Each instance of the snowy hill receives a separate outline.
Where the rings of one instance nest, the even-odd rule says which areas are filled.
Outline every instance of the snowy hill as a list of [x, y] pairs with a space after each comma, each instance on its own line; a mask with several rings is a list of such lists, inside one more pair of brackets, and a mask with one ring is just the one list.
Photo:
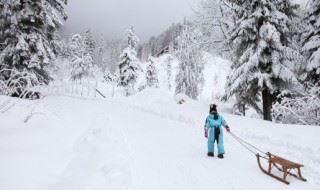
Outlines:
[[[120, 97], [112, 99], [89, 99], [58, 96], [48, 96], [39, 101], [31, 102], [0, 96], [0, 154], [0, 189], [11, 190], [90, 190], [105, 189], [120, 190], [124, 189], [137, 190], [164, 189], [169, 190], [188, 189], [227, 189], [268, 190], [272, 189], [283, 190], [317, 190], [320, 184], [320, 150], [320, 127], [279, 125], [255, 119], [251, 119], [222, 113], [228, 122], [233, 132], [262, 149], [286, 157], [304, 164], [303, 173], [309, 182], [304, 183], [289, 177], [291, 185], [287, 186], [263, 174], [258, 168], [255, 157], [238, 144], [230, 135], [225, 134], [226, 158], [222, 160], [206, 157], [206, 140], [203, 136], [203, 125], [208, 109], [207, 103], [188, 100], [187, 104], [177, 105], [168, 91], [154, 89], [148, 89], [128, 98]], [[219, 110], [224, 110], [223, 105]]]

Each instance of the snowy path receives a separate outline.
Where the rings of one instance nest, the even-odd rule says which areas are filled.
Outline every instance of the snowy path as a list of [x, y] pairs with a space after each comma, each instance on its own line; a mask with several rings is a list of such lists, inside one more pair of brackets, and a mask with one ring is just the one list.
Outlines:
[[46, 114], [34, 116], [26, 126], [21, 122], [27, 113], [28, 102], [23, 102], [6, 113], [6, 119], [20, 116], [14, 121], [4, 120], [4, 115], [0, 115], [0, 123], [7, 123], [0, 126], [0, 152], [2, 156], [0, 160], [0, 189], [13, 190], [57, 190], [95, 190], [99, 189], [122, 190], [172, 190], [210, 190], [215, 188], [228, 190], [283, 189], [297, 190], [304, 189], [316, 190], [320, 183], [320, 143], [317, 137], [320, 135], [320, 129], [315, 127], [306, 128], [298, 126], [282, 127], [258, 120], [243, 118], [230, 115], [224, 115], [235, 133], [258, 145], [265, 150], [274, 152], [302, 162], [307, 166], [302, 170], [309, 181], [305, 183], [289, 178], [292, 184], [287, 186], [276, 181], [261, 173], [256, 163], [255, 157], [249, 153], [233, 140], [229, 135], [225, 135], [226, 156], [224, 160], [206, 157], [206, 142], [203, 136], [203, 121], [207, 111], [207, 105], [193, 102], [182, 106], [174, 103], [168, 95], [154, 96], [148, 92], [148, 96], [142, 95], [126, 99], [110, 100], [88, 100], [58, 97], [48, 97], [38, 107]]

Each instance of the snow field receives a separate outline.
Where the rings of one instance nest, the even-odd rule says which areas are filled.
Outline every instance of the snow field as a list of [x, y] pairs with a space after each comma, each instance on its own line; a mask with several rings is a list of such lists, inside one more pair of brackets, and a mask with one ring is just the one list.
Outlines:
[[[308, 179], [307, 183], [301, 182], [290, 177], [291, 185], [287, 186], [263, 174], [258, 168], [255, 157], [238, 144], [231, 136], [225, 133], [226, 158], [222, 160], [206, 157], [206, 141], [203, 136], [203, 127], [208, 107], [207, 103], [189, 101], [185, 104], [181, 105], [176, 104], [169, 92], [155, 89], [148, 89], [129, 98], [88, 99], [57, 96], [49, 96], [37, 103], [34, 109], [43, 113], [30, 118], [27, 124], [23, 122], [34, 102], [23, 101], [19, 100], [13, 108], [0, 115], [0, 151], [3, 155], [0, 159], [0, 188], [9, 190], [82, 189], [86, 190], [107, 189], [128, 189], [132, 190], [155, 189], [210, 189], [214, 188], [223, 189], [296, 189], [316, 190], [320, 183], [318, 169], [320, 165], [320, 142], [318, 138], [320, 131], [319, 127], [311, 127], [278, 125], [255, 119], [250, 119], [222, 113], [231, 127], [232, 131], [262, 149], [305, 164], [303, 171], [304, 176]], [[9, 99], [16, 100], [6, 97], [0, 97], [0, 105]]]

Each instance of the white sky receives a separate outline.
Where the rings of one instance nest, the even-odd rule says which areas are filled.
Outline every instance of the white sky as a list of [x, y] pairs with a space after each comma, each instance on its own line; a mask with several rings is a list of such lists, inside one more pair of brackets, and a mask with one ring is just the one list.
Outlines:
[[[193, 8], [196, 8], [198, 3], [201, 0], [68, 0], [67, 11], [69, 18], [66, 24], [64, 33], [68, 34], [77, 32], [81, 32], [90, 28], [96, 37], [102, 34], [107, 38], [124, 38], [128, 27], [133, 23], [136, 27], [137, 34], [142, 41], [147, 40], [151, 36], [159, 34], [171, 25], [172, 23], [182, 21], [184, 17], [192, 16], [193, 12]], [[308, 0], [293, 0], [293, 1], [304, 4]]]
[[103, 34], [108, 38], [124, 38], [126, 29], [133, 23], [136, 27], [137, 33], [141, 40], [145, 40], [152, 36], [160, 33], [173, 23], [176, 22], [182, 21], [184, 17], [192, 16], [193, 12], [192, 9], [196, 7], [199, 0], [68, 0], [67, 12], [70, 17], [65, 25], [65, 33], [67, 34], [76, 32], [80, 32], [89, 28], [97, 35], [99, 34]]

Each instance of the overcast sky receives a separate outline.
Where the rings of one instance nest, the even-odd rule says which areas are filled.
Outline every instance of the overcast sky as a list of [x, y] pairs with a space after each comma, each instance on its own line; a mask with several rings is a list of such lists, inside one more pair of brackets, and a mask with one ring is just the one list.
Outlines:
[[196, 7], [199, 0], [69, 0], [66, 8], [69, 18], [65, 26], [65, 33], [68, 34], [85, 30], [90, 27], [97, 37], [98, 34], [103, 34], [108, 38], [124, 38], [126, 29], [133, 23], [136, 27], [137, 33], [141, 40], [145, 40], [152, 36], [160, 33], [173, 23], [176, 22], [182, 21], [184, 17], [190, 16], [194, 13], [192, 9]]
[[[77, 32], [82, 32], [90, 28], [96, 37], [102, 34], [108, 39], [116, 38], [121, 39], [125, 38], [126, 31], [131, 24], [135, 24], [137, 33], [141, 40], [144, 41], [154, 35], [158, 35], [173, 23], [182, 21], [184, 17], [190, 17], [193, 13], [193, 9], [197, 7], [197, 5], [200, 0], [68, 0], [68, 4], [66, 8], [69, 18], [66, 24], [64, 33], [68, 35]], [[308, 0], [292, 0], [301, 3]]]

